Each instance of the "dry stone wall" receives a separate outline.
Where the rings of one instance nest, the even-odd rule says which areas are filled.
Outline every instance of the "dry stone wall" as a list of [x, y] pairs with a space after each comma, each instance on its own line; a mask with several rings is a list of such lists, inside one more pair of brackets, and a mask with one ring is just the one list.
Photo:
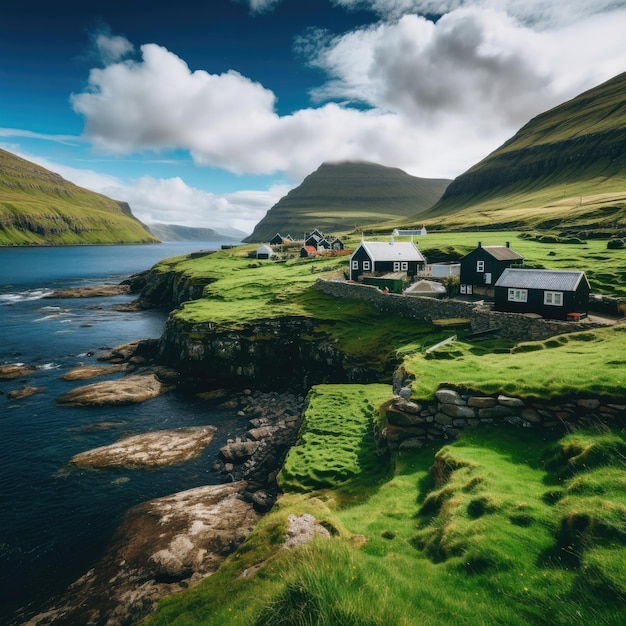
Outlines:
[[436, 393], [436, 400], [428, 403], [418, 403], [410, 399], [411, 387], [403, 387], [382, 408], [386, 423], [381, 432], [391, 450], [407, 450], [421, 447], [426, 440], [453, 439], [464, 429], [484, 423], [496, 425], [506, 423], [525, 428], [550, 429], [559, 428], [567, 431], [584, 424], [601, 424], [623, 428], [626, 424], [626, 398], [619, 400], [601, 400], [597, 398], [579, 398], [557, 403], [530, 401], [501, 394], [490, 396], [480, 396], [465, 394], [451, 388], [442, 387]]
[[497, 329], [500, 337], [514, 341], [543, 340], [558, 334], [577, 332], [603, 326], [586, 320], [575, 322], [544, 319], [538, 315], [494, 312], [488, 304], [452, 299], [438, 299], [430, 297], [408, 296], [400, 294], [384, 293], [376, 287], [343, 281], [318, 279], [314, 286], [321, 292], [337, 297], [355, 299], [365, 302], [382, 311], [392, 314], [424, 321], [449, 318], [470, 319], [473, 332]]

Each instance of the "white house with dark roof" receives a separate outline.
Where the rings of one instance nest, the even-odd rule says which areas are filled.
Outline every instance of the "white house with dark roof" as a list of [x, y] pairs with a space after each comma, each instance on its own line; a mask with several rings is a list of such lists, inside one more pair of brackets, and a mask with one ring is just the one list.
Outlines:
[[426, 260], [413, 242], [397, 242], [392, 238], [390, 242], [373, 242], [362, 240], [350, 258], [350, 279], [356, 281], [362, 274], [379, 275], [394, 272], [401, 272], [406, 273], [408, 277], [413, 277], [425, 267]]
[[576, 319], [588, 313], [590, 287], [584, 271], [525, 269], [507, 268], [494, 285], [494, 310], [499, 311], [525, 313], [535, 313], [551, 319]]

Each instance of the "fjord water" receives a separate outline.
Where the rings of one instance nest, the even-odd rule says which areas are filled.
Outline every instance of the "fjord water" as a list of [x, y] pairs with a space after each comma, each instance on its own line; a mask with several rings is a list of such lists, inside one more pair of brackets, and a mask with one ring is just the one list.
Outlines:
[[[167, 313], [161, 310], [127, 313], [113, 311], [114, 304], [130, 301], [134, 296], [76, 299], [42, 299], [45, 294], [63, 288], [119, 282], [129, 275], [148, 268], [161, 259], [196, 250], [219, 248], [219, 243], [176, 243], [154, 245], [90, 246], [35, 248], [0, 248], [0, 364], [21, 362], [38, 368], [30, 375], [0, 383], [0, 623], [20, 623], [15, 610], [26, 606], [26, 616], [46, 608], [49, 599], [87, 571], [99, 557], [126, 510], [143, 501], [193, 487], [220, 482], [218, 476], [211, 471], [213, 460], [226, 438], [243, 429], [233, 412], [220, 409], [213, 403], [173, 393], [133, 406], [117, 408], [62, 408], [55, 405], [54, 398], [69, 389], [96, 381], [63, 381], [60, 375], [81, 364], [96, 363], [101, 350], [135, 339], [160, 337]], [[168, 470], [69, 470], [67, 464], [76, 453], [114, 442], [125, 435], [208, 423], [219, 427], [214, 441], [200, 458]], [[19, 400], [8, 400], [7, 393], [27, 385], [43, 389], [38, 393]]]

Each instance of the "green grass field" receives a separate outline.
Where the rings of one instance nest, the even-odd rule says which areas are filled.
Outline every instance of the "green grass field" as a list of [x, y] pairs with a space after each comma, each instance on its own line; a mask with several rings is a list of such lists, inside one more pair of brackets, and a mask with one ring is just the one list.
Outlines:
[[[530, 433], [513, 427], [479, 428], [466, 432], [454, 443], [393, 456], [371, 454], [367, 464], [354, 472], [355, 450], [376, 449], [372, 428], [376, 417], [374, 408], [384, 390], [377, 386], [323, 386], [313, 390], [300, 443], [290, 451], [281, 481], [285, 494], [242, 546], [215, 575], [184, 594], [166, 599], [146, 624], [154, 625], [353, 625], [536, 624], [619, 624], [626, 598], [624, 549], [626, 542], [626, 443], [623, 433], [592, 431], [567, 435]], [[318, 540], [294, 551], [281, 551], [289, 514], [311, 513], [331, 531], [331, 540]], [[337, 480], [328, 479], [329, 457]], [[340, 413], [336, 410], [338, 397], [346, 397]]]
[[[626, 594], [626, 444], [624, 432], [599, 425], [571, 433], [488, 425], [466, 430], [453, 442], [428, 444], [414, 452], [390, 453], [375, 438], [382, 419], [378, 408], [392, 395], [389, 384], [367, 385], [320, 385], [311, 389], [298, 442], [291, 449], [277, 480], [284, 494], [247, 539], [214, 575], [182, 594], [164, 599], [146, 625], [334, 626], [443, 625], [621, 625]], [[626, 325], [558, 336], [545, 341], [514, 343], [494, 340], [471, 345], [463, 340], [464, 329], [457, 329], [458, 340], [425, 357], [425, 351], [451, 331], [379, 314], [360, 303], [323, 296], [310, 287], [317, 277], [343, 271], [347, 259], [288, 260], [280, 263], [250, 261], [237, 249], [196, 260], [170, 260], [162, 265], [201, 278], [214, 277], [201, 300], [185, 304], [176, 316], [194, 324], [211, 320], [229, 330], [265, 315], [310, 315], [326, 321], [318, 331], [361, 359], [380, 359], [382, 372], [400, 363], [414, 376], [413, 397], [430, 399], [441, 382], [487, 394], [501, 392], [527, 398], [558, 399], [579, 396], [624, 397]], [[604, 265], [602, 244], [545, 244], [509, 233], [428, 235], [419, 246], [436, 254], [463, 254], [474, 248], [478, 236], [485, 244], [511, 241], [512, 247], [540, 263], [558, 260], [564, 270], [584, 258], [591, 268], [618, 271], [618, 257]], [[329, 540], [318, 539], [294, 551], [281, 550], [290, 516], [310, 513], [332, 534]]]

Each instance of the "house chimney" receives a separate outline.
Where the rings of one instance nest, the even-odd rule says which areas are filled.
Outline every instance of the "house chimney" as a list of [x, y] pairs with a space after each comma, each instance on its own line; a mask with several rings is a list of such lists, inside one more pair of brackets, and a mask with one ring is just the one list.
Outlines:
[[510, 242], [507, 241], [506, 243], [506, 247], [509, 248], [510, 248]]
[[479, 241], [478, 244], [478, 248], [482, 248], [482, 242]]

